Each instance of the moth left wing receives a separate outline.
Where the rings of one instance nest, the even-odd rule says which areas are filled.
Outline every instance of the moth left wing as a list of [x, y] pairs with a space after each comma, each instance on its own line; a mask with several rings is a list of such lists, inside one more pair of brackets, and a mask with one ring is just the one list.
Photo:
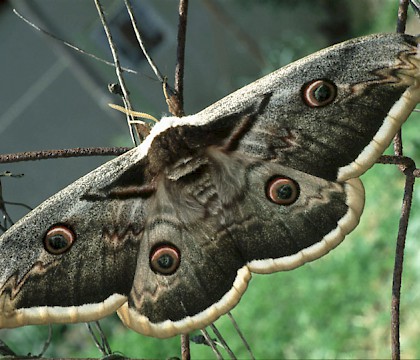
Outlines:
[[[21, 326], [26, 324], [65, 323], [97, 320], [113, 312], [125, 302], [130, 291], [136, 266], [139, 241], [145, 215], [144, 205], [141, 198], [118, 201], [116, 194], [110, 195], [106, 187], [113, 179], [121, 177], [134, 158], [138, 158], [138, 149], [135, 149], [105, 164], [50, 198], [18, 222], [0, 237], [0, 328]], [[140, 169], [144, 168], [141, 163], [147, 160], [144, 158], [137, 163]]]

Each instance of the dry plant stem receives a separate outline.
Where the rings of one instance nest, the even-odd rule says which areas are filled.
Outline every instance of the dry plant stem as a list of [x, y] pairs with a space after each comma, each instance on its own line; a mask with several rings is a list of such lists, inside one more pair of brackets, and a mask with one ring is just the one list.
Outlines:
[[6, 203], [3, 198], [2, 189], [2, 185], [0, 180], [0, 211], [1, 217], [0, 222], [1, 220], [0, 226], [0, 230], [5, 231], [7, 230], [8, 226], [8, 224], [13, 225], [13, 221], [12, 220], [7, 212], [6, 207], [5, 208]]
[[44, 343], [43, 347], [41, 351], [38, 356], [41, 357], [43, 356], [46, 351], [47, 351], [50, 344], [51, 344], [52, 338], [52, 333], [53, 333], [52, 329], [52, 325], [50, 323], [48, 326], [48, 336], [45, 342]]
[[[30, 21], [21, 14], [15, 9], [12, 11], [21, 19], [36, 30], [51, 38], [80, 53], [103, 63], [109, 66], [115, 67], [114, 63], [108, 61], [88, 52], [65, 40], [60, 38], [46, 30], [36, 25]], [[126, 72], [138, 75], [137, 71], [124, 67], [121, 68]]]
[[[106, 337], [99, 323], [99, 321], [96, 321], [92, 323], [86, 323], [87, 328], [97, 348], [102, 354], [105, 357], [112, 354], [112, 351], [110, 347]], [[92, 324], [94, 324], [98, 333], [99, 333], [99, 339], [98, 337], [94, 330], [92, 326]]]
[[[135, 34], [140, 47], [150, 66], [155, 75], [164, 87], [165, 91], [168, 89], [171, 95], [175, 93], [174, 89], [170, 87], [167, 83], [166, 78], [161, 72], [149, 54], [146, 48], [142, 37], [138, 29], [137, 22], [134, 15], [132, 8], [131, 1], [129, 0], [124, 0]], [[170, 106], [170, 111], [176, 116], [177, 112], [173, 113]], [[165, 98], [168, 99], [168, 98], [165, 92]]]
[[[8, 213], [6, 207], [6, 205], [14, 205], [21, 206], [29, 210], [30, 211], [33, 209], [25, 204], [14, 202], [5, 201], [3, 197], [2, 186], [1, 180], [0, 183], [0, 217], [1, 215], [0, 222], [0, 231], [5, 232], [6, 232], [8, 228], [14, 224], [13, 220], [12, 219]], [[9, 172], [5, 172], [2, 174], [0, 174], [0, 177], [5, 176], [16, 177], [20, 177], [23, 175], [21, 174], [15, 175]], [[0, 356], [2, 353], [1, 354], [2, 343], [0, 339], [0, 341]]]
[[255, 360], [255, 358], [251, 349], [248, 343], [238, 325], [231, 312], [228, 312], [227, 314], [232, 323], [232, 324], [247, 350], [250, 356], [250, 358], [251, 360]]
[[214, 342], [211, 338], [208, 333], [205, 329], [202, 329], [201, 332], [204, 337], [205, 338], [207, 343], [212, 349], [218, 360], [223, 360], [223, 358], [221, 354], [217, 348]]
[[[130, 0], [124, 0], [126, 8], [130, 18], [134, 32], [141, 49], [149, 64], [156, 76], [161, 83], [164, 83], [164, 78], [157, 66], [152, 59], [148, 53], [140, 33], [138, 29], [137, 23], [133, 12], [132, 7]], [[144, 139], [150, 132], [150, 130], [144, 122], [134, 122], [132, 119], [130, 122], [134, 127], [140, 139]], [[129, 104], [123, 96], [124, 105], [129, 109]], [[127, 118], [129, 118], [129, 114], [127, 114]]]
[[211, 324], [210, 326], [220, 342], [226, 351], [229, 355], [231, 359], [237, 360], [236, 356], [235, 355], [226, 342], [222, 335], [214, 324]]
[[24, 161], [36, 160], [40, 160], [60, 158], [78, 157], [93, 156], [118, 156], [133, 148], [129, 147], [99, 147], [95, 148], [74, 148], [70, 149], [50, 150], [46, 150], [26, 152], [21, 152], [9, 154], [0, 154], [0, 163], [12, 163]]
[[[12, 358], [17, 359], [15, 358], [17, 355], [0, 339], [0, 355], [5, 356], [10, 356]], [[3, 356], [2, 359], [4, 359]]]
[[133, 13], [131, 2], [130, 0], [124, 0], [133, 28], [138, 42], [141, 48], [143, 53], [156, 76], [162, 84], [164, 82], [164, 78], [162, 74], [153, 60], [149, 55], [147, 51], [144, 43], [140, 33], [138, 29], [137, 23]]
[[[5, 206], [6, 205], [10, 205], [19, 206], [26, 208], [28, 211], [32, 211], [33, 209], [33, 208], [25, 204], [20, 202], [16, 202], [4, 201]], [[12, 224], [13, 226], [13, 221]]]
[[[129, 98], [129, 93], [125, 84], [125, 82], [119, 59], [117, 50], [114, 42], [113, 41], [111, 33], [108, 25], [101, 5], [99, 0], [94, 0], [101, 22], [108, 40], [115, 66], [116, 72], [117, 77], [123, 93], [124, 102], [129, 110], [133, 110]], [[130, 117], [131, 116], [127, 115], [127, 122], [132, 140], [135, 146], [138, 144], [134, 135], [134, 129], [130, 122]]]

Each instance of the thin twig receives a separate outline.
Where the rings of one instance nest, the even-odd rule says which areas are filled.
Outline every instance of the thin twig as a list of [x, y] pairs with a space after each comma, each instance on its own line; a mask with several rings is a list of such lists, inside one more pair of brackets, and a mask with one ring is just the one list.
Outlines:
[[101, 341], [103, 345], [104, 348], [108, 354], [112, 354], [112, 351], [109, 343], [104, 331], [103, 330], [101, 326], [99, 321], [95, 321], [95, 324], [100, 335]]
[[[66, 46], [82, 54], [92, 58], [109, 66], [115, 67], [114, 63], [101, 58], [80, 48], [77, 46], [55, 35], [31, 22], [30, 20], [26, 18], [15, 9], [12, 11], [21, 19], [36, 30], [51, 38], [60, 42]], [[137, 75], [139, 75], [138, 72], [130, 68], [122, 67], [123, 71]]]
[[20, 206], [25, 208], [30, 211], [34, 210], [33, 209], [33, 208], [23, 203], [19, 202], [4, 201], [3, 200], [4, 204], [9, 205]]
[[255, 360], [255, 358], [249, 344], [245, 338], [236, 321], [230, 311], [227, 314], [231, 321], [236, 331], [241, 339], [249, 354], [251, 359], [254, 360]]
[[212, 329], [214, 333], [219, 340], [223, 347], [232, 359], [237, 360], [236, 356], [235, 355], [225, 340], [222, 335], [214, 324], [209, 325]]
[[419, 17], [420, 15], [420, 2], [417, 0], [410, 0], [410, 5], [411, 3], [412, 8], [417, 16]]
[[48, 336], [45, 342], [44, 343], [43, 348], [42, 348], [40, 353], [39, 353], [38, 357], [42, 357], [47, 350], [51, 343], [52, 339], [52, 332], [53, 334], [52, 326], [50, 323], [48, 326]]
[[96, 321], [92, 324], [95, 324], [96, 328], [99, 333], [99, 340], [93, 328], [91, 323], [86, 323], [86, 325], [91, 336], [95, 344], [98, 349], [102, 354], [105, 357], [112, 354], [112, 351], [109, 344], [107, 339], [98, 321]]
[[156, 64], [151, 57], [148, 52], [140, 32], [139, 31], [136, 19], [135, 18], [130, 0], [124, 0], [137, 40], [144, 55], [149, 64], [156, 76], [163, 86], [165, 97], [168, 104], [169, 110], [174, 115], [178, 116], [179, 113], [177, 109], [179, 108], [177, 101], [175, 99], [175, 104], [173, 104], [174, 100], [173, 97], [176, 93], [174, 89], [170, 87], [165, 76], [161, 72], [158, 68]]
[[14, 353], [0, 338], [0, 355], [5, 356], [17, 357], [16, 353]]
[[34, 151], [24, 152], [20, 152], [8, 154], [0, 154], [0, 163], [12, 163], [24, 161], [41, 160], [60, 158], [78, 157], [93, 156], [118, 156], [132, 149], [133, 148], [127, 147], [94, 147], [90, 148], [73, 148], [69, 149], [49, 150]]
[[206, 330], [202, 328], [201, 332], [205, 338], [207, 343], [212, 349], [217, 358], [217, 359], [222, 360], [223, 358], [220, 352], [217, 348], [213, 341]]
[[[98, 13], [108, 41], [113, 58], [115, 66], [116, 74], [123, 93], [123, 97], [124, 104], [129, 110], [133, 110], [129, 97], [129, 93], [127, 88], [125, 82], [119, 59], [118, 52], [116, 46], [114, 42], [101, 5], [99, 0], [94, 0]], [[132, 140], [135, 145], [137, 145], [137, 141], [133, 131], [137, 129], [131, 124], [131, 116], [127, 114], [127, 122]], [[142, 137], [143, 137], [143, 134], [137, 134]]]
[[164, 77], [153, 60], [148, 53], [141, 35], [138, 29], [137, 22], [134, 16], [131, 3], [130, 0], [124, 0], [134, 31], [138, 42], [141, 48], [143, 53], [147, 60], [149, 64], [159, 81], [162, 83], [164, 82]]
[[4, 214], [2, 216], [3, 220], [1, 225], [1, 229], [2, 231], [6, 231], [9, 226], [10, 225], [8, 224], [13, 225], [13, 221], [8, 213], [6, 209], [6, 203], [3, 198], [2, 189], [2, 185], [0, 180], [0, 213]]

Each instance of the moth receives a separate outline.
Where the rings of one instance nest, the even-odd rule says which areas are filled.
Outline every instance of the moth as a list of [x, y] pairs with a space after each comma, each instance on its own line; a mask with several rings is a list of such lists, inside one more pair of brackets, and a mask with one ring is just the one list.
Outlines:
[[320, 51], [272, 73], [244, 87], [196, 114], [180, 118], [164, 116], [139, 146], [119, 157], [106, 163], [53, 196], [23, 218], [0, 237], [0, 329], [35, 324], [83, 322], [97, 320], [116, 311], [126, 326], [142, 334], [163, 338], [205, 327], [235, 306], [246, 289], [252, 273], [268, 273], [292, 269], [323, 256], [338, 245], [358, 224], [364, 205], [364, 188], [358, 177], [375, 163], [420, 99], [420, 57], [418, 49], [420, 38], [398, 34], [378, 34], [351, 40]]

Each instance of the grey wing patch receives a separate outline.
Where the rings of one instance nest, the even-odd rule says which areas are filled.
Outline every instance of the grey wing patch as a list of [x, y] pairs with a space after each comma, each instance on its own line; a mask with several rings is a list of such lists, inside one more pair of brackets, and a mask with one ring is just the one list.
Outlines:
[[248, 207], [248, 212], [254, 213], [254, 230], [250, 232], [253, 236], [242, 234], [238, 238], [237, 242], [241, 244], [242, 253], [247, 260], [249, 269], [253, 272], [262, 273], [271, 273], [276, 271], [289, 270], [295, 268], [324, 255], [334, 248], [357, 226], [364, 207], [364, 187], [358, 178], [351, 179], [343, 183], [332, 182], [282, 166], [273, 164], [262, 164], [249, 170], [248, 183], [251, 188], [257, 189], [260, 184], [273, 176], [285, 176], [296, 182], [300, 189], [299, 195], [295, 202], [288, 205], [280, 205], [272, 202], [253, 191], [249, 191], [246, 204], [241, 208]]
[[[240, 114], [242, 110], [259, 104], [261, 95], [267, 94], [271, 96], [263, 111], [257, 115], [252, 127], [240, 140], [238, 148], [244, 155], [275, 162], [331, 181], [338, 180], [343, 181], [349, 178], [359, 176], [373, 164], [389, 144], [392, 138], [420, 99], [419, 78], [418, 38], [396, 34], [382, 34], [355, 39], [323, 50], [287, 66], [241, 89], [207, 108], [195, 116], [196, 123], [202, 123], [201, 119], [206, 119], [209, 125], [230, 114]], [[306, 84], [316, 79], [326, 79], [334, 83], [337, 90], [336, 99], [328, 105], [317, 107], [308, 106], [303, 100], [302, 91]]]
[[[31, 324], [64, 323], [96, 320], [108, 315], [120, 307], [126, 300], [132, 285], [137, 259], [138, 244], [144, 216], [144, 205], [141, 199], [133, 199], [122, 201], [114, 198], [108, 199], [102, 192], [100, 198], [86, 200], [86, 194], [98, 193], [108, 182], [119, 176], [137, 149], [106, 164], [72, 184], [43, 203], [16, 224], [0, 237], [0, 252], [2, 259], [0, 263], [0, 327], [13, 327]], [[71, 229], [75, 236], [74, 245], [64, 254], [52, 254], [47, 251], [44, 241], [47, 231], [58, 224]]]
[[[204, 173], [194, 185], [182, 186], [172, 184], [174, 188], [160, 183], [155, 194], [149, 205], [150, 220], [146, 225], [140, 247], [135, 279], [127, 303], [118, 312], [124, 323], [135, 330], [144, 334], [159, 337], [167, 337], [204, 327], [236, 305], [245, 289], [250, 278], [250, 274], [237, 248], [233, 244], [229, 233], [222, 234], [220, 220], [223, 215], [221, 197], [217, 196], [214, 185], [209, 179], [209, 173]], [[180, 265], [175, 273], [167, 275], [154, 271], [151, 265], [151, 254], [157, 246], [173, 246], [179, 251]], [[183, 179], [188, 183], [190, 179]]]

